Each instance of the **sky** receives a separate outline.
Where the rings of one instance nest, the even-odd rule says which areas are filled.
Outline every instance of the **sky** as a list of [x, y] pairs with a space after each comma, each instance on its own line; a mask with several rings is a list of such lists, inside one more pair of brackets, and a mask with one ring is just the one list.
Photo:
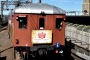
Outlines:
[[43, 0], [44, 3], [47, 3], [61, 8], [67, 11], [82, 11], [82, 6], [83, 0]]
[[[82, 11], [82, 3], [83, 3], [83, 0], [42, 0], [42, 3], [45, 3], [56, 6], [66, 11]], [[38, 0], [33, 0], [34, 3], [37, 2]], [[4, 14], [7, 14], [8, 12], [4, 12]], [[1, 1], [1, 0], [0, 0]], [[2, 1], [3, 1], [3, 0]], [[5, 1], [5, 0], [4, 0]]]

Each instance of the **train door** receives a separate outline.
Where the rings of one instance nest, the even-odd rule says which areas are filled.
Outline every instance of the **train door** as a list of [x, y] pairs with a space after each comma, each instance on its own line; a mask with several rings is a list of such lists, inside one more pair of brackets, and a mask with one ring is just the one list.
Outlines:
[[28, 46], [27, 45], [29, 46], [30, 44], [30, 40], [29, 36], [30, 38], [30, 33], [28, 25], [28, 16], [27, 15], [23, 15], [21, 16], [17, 16], [17, 18], [14, 23], [14, 46], [26, 46], [24, 45]]
[[62, 45], [66, 44], [64, 42], [65, 34], [64, 30], [65, 32], [65, 27], [64, 20], [63, 16], [57, 15], [55, 16], [54, 25], [54, 44], [58, 42], [59, 43]]

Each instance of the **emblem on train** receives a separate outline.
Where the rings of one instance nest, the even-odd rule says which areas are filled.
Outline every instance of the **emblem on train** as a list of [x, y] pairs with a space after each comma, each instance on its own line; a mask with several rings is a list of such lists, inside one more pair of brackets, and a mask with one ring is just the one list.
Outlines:
[[42, 39], [46, 37], [46, 33], [42, 32], [40, 33], [38, 33], [38, 37]]

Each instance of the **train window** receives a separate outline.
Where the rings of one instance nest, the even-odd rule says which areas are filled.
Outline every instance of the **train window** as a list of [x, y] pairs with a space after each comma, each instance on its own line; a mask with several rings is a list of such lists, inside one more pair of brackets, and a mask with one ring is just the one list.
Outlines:
[[22, 29], [24, 28], [25, 30], [27, 27], [27, 18], [25, 17], [19, 17], [19, 21], [18, 19], [19, 23], [19, 28]]
[[44, 18], [40, 18], [39, 21], [39, 27], [40, 29], [44, 29]]
[[61, 29], [62, 28], [62, 24], [63, 18], [56, 18], [56, 29]]

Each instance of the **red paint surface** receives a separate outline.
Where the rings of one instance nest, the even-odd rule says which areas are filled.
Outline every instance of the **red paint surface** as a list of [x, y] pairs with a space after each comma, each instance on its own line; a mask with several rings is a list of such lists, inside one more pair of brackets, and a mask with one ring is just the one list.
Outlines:
[[[32, 41], [31, 43], [31, 39], [32, 33], [31, 35], [33, 29], [34, 30], [39, 30], [39, 18], [45, 18], [45, 26], [44, 30], [52, 30], [53, 34], [53, 40], [52, 38], [53, 42], [53, 46], [54, 45], [58, 42], [60, 42], [61, 45], [65, 45], [65, 23], [63, 19], [63, 25], [61, 30], [57, 30], [55, 27], [56, 23], [55, 25], [56, 21], [55, 19], [58, 18], [63, 18], [66, 16], [62, 15], [48, 15], [44, 16], [35, 14], [14, 14], [14, 31], [12, 35], [14, 36], [13, 41], [14, 39], [13, 43], [14, 41], [14, 46], [27, 46], [25, 45], [29, 46], [33, 46]], [[27, 19], [28, 22], [27, 25], [28, 26], [27, 29], [19, 29], [18, 24], [19, 24], [17, 20], [16, 19], [17, 16], [27, 16], [28, 21]], [[16, 41], [17, 38], [19, 40], [19, 44], [18, 45], [15, 43]]]

